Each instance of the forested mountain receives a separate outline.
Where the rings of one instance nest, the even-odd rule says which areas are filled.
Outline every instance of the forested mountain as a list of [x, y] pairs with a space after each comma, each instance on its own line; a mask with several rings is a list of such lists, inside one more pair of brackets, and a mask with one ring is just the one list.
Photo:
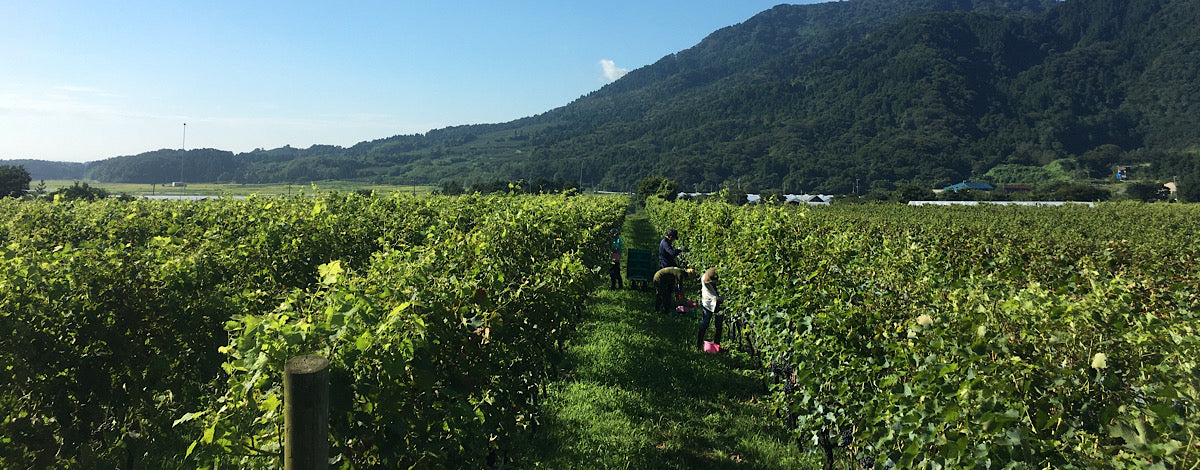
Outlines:
[[212, 149], [195, 149], [190, 151], [174, 150], [161, 150], [143, 153], [136, 156], [112, 158], [91, 164], [86, 173], [88, 179], [107, 182], [140, 183], [197, 182], [223, 182], [244, 180], [246, 167], [242, 158], [236, 158], [232, 152]]
[[234, 155], [214, 150], [162, 151], [95, 162], [88, 167], [88, 177], [110, 181], [303, 181], [336, 178], [398, 183], [550, 178], [581, 180], [585, 187], [628, 189], [640, 178], [656, 174], [677, 180], [684, 189], [712, 189], [731, 183], [748, 189], [840, 193], [907, 182], [934, 186], [975, 178], [1000, 183], [1038, 184], [1049, 178], [1104, 178], [1118, 165], [1130, 167], [1138, 177], [1195, 179], [1200, 175], [1200, 1], [1180, 0], [853, 0], [810, 5], [780, 5], [738, 24], [717, 31], [692, 48], [665, 57], [563, 107], [509, 123], [455, 127], [339, 147], [285, 148]]

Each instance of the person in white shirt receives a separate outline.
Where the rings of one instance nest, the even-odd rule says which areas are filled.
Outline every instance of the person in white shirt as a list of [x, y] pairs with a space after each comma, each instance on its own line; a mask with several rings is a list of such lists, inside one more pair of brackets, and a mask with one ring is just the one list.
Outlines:
[[714, 314], [716, 318], [716, 323], [713, 342], [719, 344], [721, 340], [724, 317], [723, 310], [724, 310], [723, 299], [718, 290], [719, 281], [716, 268], [712, 266], [703, 273], [701, 280], [701, 304], [703, 311], [699, 329], [697, 349], [703, 350], [706, 331]]

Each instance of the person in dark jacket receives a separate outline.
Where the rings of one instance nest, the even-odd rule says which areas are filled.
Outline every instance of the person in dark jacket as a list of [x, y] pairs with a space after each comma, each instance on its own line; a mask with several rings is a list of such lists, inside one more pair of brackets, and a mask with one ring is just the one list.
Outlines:
[[678, 267], [677, 257], [685, 250], [677, 248], [673, 245], [674, 241], [678, 239], [678, 232], [674, 229], [669, 229], [666, 233], [664, 238], [660, 241], [658, 253], [659, 255], [659, 268]]

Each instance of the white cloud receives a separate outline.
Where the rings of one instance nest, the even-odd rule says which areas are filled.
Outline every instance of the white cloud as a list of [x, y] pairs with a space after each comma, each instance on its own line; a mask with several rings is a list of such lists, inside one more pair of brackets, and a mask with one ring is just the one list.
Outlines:
[[100, 94], [104, 92], [96, 88], [85, 86], [65, 85], [53, 87], [54, 89], [67, 92], [87, 93], [94, 94]]
[[601, 59], [600, 64], [603, 70], [604, 76], [609, 82], [614, 81], [622, 77], [630, 71], [627, 68], [617, 67], [613, 61], [608, 59]]

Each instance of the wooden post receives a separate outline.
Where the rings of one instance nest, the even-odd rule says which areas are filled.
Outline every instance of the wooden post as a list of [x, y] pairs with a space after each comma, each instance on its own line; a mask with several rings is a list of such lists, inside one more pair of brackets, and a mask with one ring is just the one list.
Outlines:
[[291, 358], [285, 365], [284, 393], [285, 409], [284, 465], [286, 470], [328, 469], [329, 376], [328, 370], [329, 362], [325, 357], [313, 355]]

